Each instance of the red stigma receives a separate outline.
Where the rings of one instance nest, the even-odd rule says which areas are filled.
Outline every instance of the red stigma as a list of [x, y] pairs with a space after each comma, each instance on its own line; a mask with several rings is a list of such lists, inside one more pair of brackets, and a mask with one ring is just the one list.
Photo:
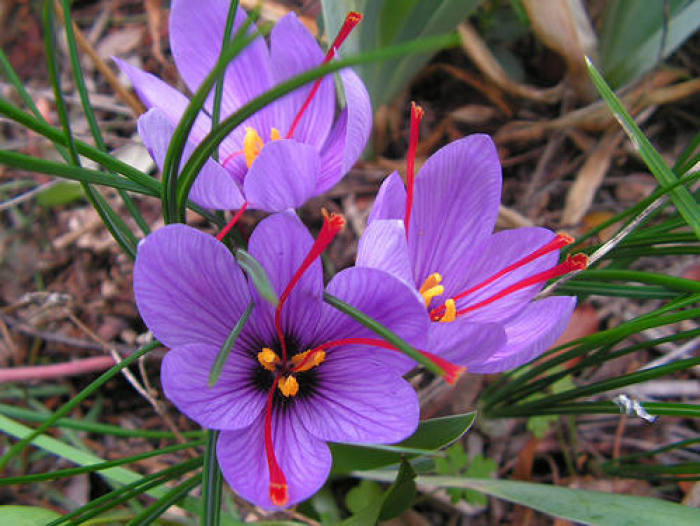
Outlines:
[[406, 166], [407, 166], [406, 177], [407, 195], [404, 222], [406, 235], [408, 238], [409, 226], [414, 194], [415, 166], [415, 157], [419, 138], [420, 122], [424, 114], [423, 109], [412, 101], [411, 109], [410, 132]]
[[[457, 311], [457, 316], [476, 310], [512, 293], [535, 284], [547, 281], [554, 278], [576, 271], [582, 270], [586, 268], [588, 264], [588, 258], [584, 253], [579, 253], [569, 257], [562, 263], [550, 269], [524, 279], [502, 290], [488, 298], [482, 301]], [[435, 311], [431, 312], [432, 317]]]
[[282, 350], [282, 362], [286, 364], [287, 356], [286, 343], [282, 329], [281, 322], [281, 318], [282, 308], [295, 286], [306, 271], [311, 265], [321, 254], [345, 225], [346, 221], [342, 215], [331, 213], [330, 214], [323, 208], [323, 224], [321, 230], [309, 252], [293, 276], [280, 297], [275, 313], [275, 326]]
[[222, 241], [241, 217], [248, 206], [248, 202], [246, 201], [232, 218], [226, 226], [217, 234], [216, 239]]
[[[448, 384], [454, 384], [459, 377], [466, 371], [466, 368], [452, 363], [432, 353], [418, 349], [416, 350], [444, 371], [443, 377]], [[352, 344], [373, 346], [397, 352], [401, 352], [393, 345], [381, 339], [367, 338], [348, 338], [327, 342], [313, 350], [313, 352], [343, 345], [352, 345]]]
[[[457, 301], [475, 292], [497, 280], [499, 278], [551, 252], [573, 243], [574, 239], [567, 234], [559, 233], [552, 240], [543, 246], [499, 271], [480, 283], [452, 297], [453, 300]], [[432, 318], [438, 320], [445, 311], [445, 306], [443, 305], [433, 309], [430, 313]]]
[[[362, 14], [355, 12], [349, 12], [346, 16], [345, 20], [321, 64], [327, 64], [335, 55], [336, 50], [340, 47], [352, 31], [362, 19]], [[316, 94], [324, 77], [321, 77], [315, 81], [310, 91], [301, 108], [295, 117], [293, 122], [286, 136], [287, 140], [292, 137], [303, 115], [309, 106], [311, 101]]]
[[284, 506], [289, 502], [288, 486], [285, 475], [278, 463], [275, 455], [272, 434], [272, 407], [274, 398], [274, 394], [280, 377], [276, 376], [267, 397], [264, 431], [265, 450], [268, 464], [269, 474], [269, 495], [272, 502], [275, 506]]

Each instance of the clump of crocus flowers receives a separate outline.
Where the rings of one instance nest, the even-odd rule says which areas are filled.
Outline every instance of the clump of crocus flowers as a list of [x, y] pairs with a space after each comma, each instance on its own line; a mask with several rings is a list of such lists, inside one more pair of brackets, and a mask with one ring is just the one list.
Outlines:
[[[333, 186], [358, 158], [367, 138], [371, 116], [366, 91], [352, 70], [341, 71], [347, 105], [337, 118], [331, 77], [290, 94], [253, 116], [221, 144], [221, 161], [210, 160], [199, 175], [190, 197], [204, 206], [240, 210], [216, 237], [181, 224], [168, 225], [149, 235], [139, 246], [134, 272], [134, 291], [141, 316], [156, 338], [170, 349], [163, 362], [161, 379], [166, 396], [185, 414], [205, 428], [220, 430], [216, 455], [226, 480], [239, 495], [264, 508], [286, 507], [311, 497], [327, 480], [333, 460], [327, 442], [392, 444], [411, 436], [419, 422], [419, 405], [416, 393], [404, 377], [417, 363], [369, 327], [324, 300], [329, 295], [377, 322], [438, 368], [450, 384], [466, 369], [475, 372], [498, 372], [527, 362], [545, 350], [565, 328], [576, 301], [569, 296], [534, 300], [545, 281], [586, 266], [585, 256], [574, 256], [558, 263], [558, 251], [572, 240], [539, 227], [493, 233], [501, 189], [500, 165], [494, 145], [486, 135], [472, 135], [436, 151], [416, 177], [413, 173], [421, 110], [413, 105], [406, 187], [395, 172], [383, 183], [358, 248], [357, 265], [335, 274], [325, 286], [320, 256], [346, 223], [342, 216], [323, 211], [323, 224], [315, 239], [292, 209]], [[360, 17], [353, 13], [326, 55], [292, 14], [282, 19], [272, 31], [270, 47], [259, 37], [235, 59], [225, 76], [224, 109], [229, 113], [281, 80], [329, 59]], [[222, 2], [174, 2], [171, 18], [171, 43], [178, 68], [190, 89], [195, 89], [219, 56], [226, 13]], [[139, 121], [139, 132], [158, 163], [162, 164], [175, 125], [187, 103], [186, 97], [147, 73], [121, 63], [149, 110]], [[247, 206], [275, 212], [255, 226], [246, 250], [268, 276], [274, 299], [245, 274], [223, 239]], [[208, 132], [208, 115], [201, 114], [183, 156]], [[214, 382], [211, 372], [224, 349], [228, 354]], [[236, 27], [243, 25], [245, 14], [236, 16]]]

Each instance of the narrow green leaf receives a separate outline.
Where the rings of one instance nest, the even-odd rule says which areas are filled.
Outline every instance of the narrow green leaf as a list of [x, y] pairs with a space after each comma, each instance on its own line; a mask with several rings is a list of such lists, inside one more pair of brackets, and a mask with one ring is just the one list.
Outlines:
[[[624, 107], [620, 101], [588, 58], [585, 59], [591, 79], [613, 114], [618, 121], [660, 185], [669, 185], [677, 182], [677, 177], [652, 145]], [[670, 192], [671, 198], [681, 214], [700, 239], [700, 210], [695, 200], [686, 188], [681, 186], [676, 188]], [[700, 9], [700, 3], [696, 3], [698, 9]]]
[[202, 477], [202, 497], [203, 503], [200, 524], [207, 526], [218, 526], [220, 522], [221, 505], [222, 475], [218, 462], [216, 452], [216, 446], [219, 435], [219, 431], [210, 429], [207, 433], [207, 440]]
[[[90, 473], [99, 472], [114, 467], [132, 463], [156, 456], [164, 455], [183, 450], [184, 449], [197, 447], [205, 443], [204, 439], [193, 441], [160, 448], [152, 451], [119, 459], [89, 464], [79, 467], [62, 469], [45, 473], [39, 473], [20, 476], [0, 478], [0, 486], [4, 486], [18, 484], [25, 484], [58, 479], [70, 477], [86, 473]], [[55, 447], [53, 451], [58, 451]]]
[[[602, 401], [604, 402], [580, 402], [556, 404], [525, 409], [514, 407], [498, 408], [491, 416], [499, 418], [524, 417], [543, 415], [552, 415], [579, 414], [583, 415], [598, 414], [620, 414], [620, 408], [612, 402]], [[657, 416], [672, 416], [684, 418], [700, 418], [700, 406], [692, 404], [686, 404], [671, 402], [667, 403], [651, 402], [644, 402], [643, 407], [649, 414]]]
[[405, 354], [435, 374], [443, 377], [446, 373], [437, 365], [410, 345], [397, 335], [372, 318], [363, 313], [347, 303], [324, 291], [324, 301], [330, 305], [351, 317], [375, 333], [383, 339], [394, 346], [397, 350]]
[[[80, 62], [77, 45], [74, 34], [69, 0], [61, 0], [64, 20], [65, 20], [65, 29], [75, 85], [78, 91], [85, 116], [98, 149], [107, 152], [106, 145], [103, 138], [95, 115], [90, 102], [89, 94], [84, 80], [84, 76]], [[130, 196], [123, 190], [117, 190], [126, 208], [145, 236], [150, 232], [150, 229]]]
[[412, 458], [442, 448], [456, 441], [468, 431], [475, 420], [476, 412], [467, 413], [432, 419], [421, 422], [413, 435], [394, 446], [377, 446], [334, 443], [330, 445], [333, 458], [332, 474], [347, 474], [354, 470], [370, 470], [394, 464], [400, 462], [402, 458]]
[[[700, 514], [697, 509], [663, 500], [652, 498], [601, 492], [525, 482], [503, 480], [473, 479], [453, 477], [420, 476], [415, 479], [416, 484], [423, 489], [456, 488], [471, 489], [552, 515], [580, 523], [607, 526], [632, 525], [657, 526], [693, 526], [697, 524]], [[395, 472], [372, 471], [356, 473], [361, 477], [373, 480], [386, 481], [393, 480]]]
[[218, 353], [210, 371], [209, 382], [209, 387], [214, 387], [218, 380], [224, 365], [236, 341], [246, 324], [254, 308], [254, 303], [252, 300], [230, 333], [221, 347]]
[[135, 352], [117, 364], [101, 375], [50, 416], [46, 418], [42, 424], [11, 447], [0, 458], [0, 471], [4, 468], [10, 460], [23, 450], [30, 443], [41, 434], [54, 425], [58, 419], [68, 414], [84, 400], [123, 369], [136, 361], [140, 358], [160, 345], [156, 340]]
[[245, 271], [248, 276], [253, 282], [254, 285], [263, 298], [269, 302], [272, 306], [277, 307], [279, 300], [266, 271], [258, 261], [244, 249], [238, 248], [233, 252], [238, 263]]
[[[217, 78], [214, 90], [214, 96], [212, 108], [211, 123], [212, 129], [220, 122], [221, 104], [223, 95], [224, 79], [225, 71], [222, 71]], [[221, 49], [225, 49], [229, 44], [238, 7], [238, 0], [231, 0], [227, 17]], [[213, 157], [217, 162], [219, 159], [218, 146], [213, 153]]]
[[51, 208], [64, 205], [69, 204], [85, 197], [85, 193], [80, 185], [69, 181], [62, 181], [40, 192], [36, 197], [36, 201], [38, 205], [44, 208]]
[[200, 484], [202, 479], [199, 475], [195, 475], [184, 482], [176, 486], [170, 490], [161, 498], [146, 508], [139, 514], [126, 524], [129, 526], [141, 526], [150, 524], [159, 518], [170, 507], [176, 504], [186, 496], [189, 492]]

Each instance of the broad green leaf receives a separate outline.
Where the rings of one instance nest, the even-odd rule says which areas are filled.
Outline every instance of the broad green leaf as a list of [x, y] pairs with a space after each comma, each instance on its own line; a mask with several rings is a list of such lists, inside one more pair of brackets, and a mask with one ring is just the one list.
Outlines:
[[45, 208], [50, 208], [71, 203], [85, 197], [85, 193], [79, 184], [67, 181], [61, 181], [56, 184], [40, 192], [36, 198], [37, 204]]
[[602, 25], [600, 33], [599, 50], [604, 74], [613, 86], [618, 87], [634, 80], [655, 66], [659, 60], [668, 56], [700, 27], [700, 2], [683, 0], [650, 1], [646, 0], [612, 0], [607, 2], [602, 18]]
[[365, 508], [368, 503], [380, 497], [383, 492], [380, 484], [374, 481], [364, 479], [359, 481], [358, 485], [349, 490], [345, 498], [345, 504], [348, 510], [353, 514], [358, 513]]
[[[330, 445], [333, 456], [332, 474], [345, 474], [355, 470], [364, 470], [373, 469], [397, 463], [403, 458], [413, 458], [419, 455], [419, 452], [407, 452], [400, 449], [392, 450], [392, 446], [375, 446], [355, 445], [335, 443]], [[427, 453], [448, 445], [458, 439], [468, 431], [475, 419], [476, 412], [468, 413], [432, 419], [420, 423], [416, 432], [410, 437], [395, 446], [397, 448], [406, 448], [423, 450]]]
[[342, 526], [365, 526], [376, 524], [378, 520], [386, 520], [399, 514], [406, 509], [412, 500], [415, 490], [415, 473], [409, 463], [402, 462], [400, 469], [392, 474], [393, 483], [386, 492], [376, 497], [364, 508], [341, 523]]
[[43, 526], [52, 520], [56, 519], [61, 516], [55, 511], [43, 508], [37, 507], [13, 505], [4, 505], [0, 507], [0, 515], [4, 524], [15, 526]]
[[[476, 490], [491, 496], [529, 507], [548, 514], [580, 523], [604, 526], [687, 526], [696, 526], [700, 521], [700, 511], [694, 508], [654, 498], [625, 495], [517, 481], [444, 477], [419, 476], [414, 480], [420, 488], [428, 491], [441, 488], [460, 488]], [[356, 474], [372, 480], [387, 481], [393, 480], [396, 472], [373, 471]]]

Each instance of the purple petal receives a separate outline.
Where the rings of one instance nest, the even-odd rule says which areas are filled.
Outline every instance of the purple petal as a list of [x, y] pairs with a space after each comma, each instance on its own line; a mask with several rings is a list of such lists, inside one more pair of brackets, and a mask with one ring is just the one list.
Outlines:
[[[173, 2], [170, 18], [170, 43], [177, 68], [189, 89], [194, 92], [198, 89], [206, 77], [214, 67], [220, 54], [229, 7], [229, 2], [217, 0], [177, 0]], [[222, 101], [222, 117], [228, 116], [247, 102], [268, 89], [274, 84], [268, 49], [263, 37], [258, 37], [241, 51], [226, 69]], [[273, 108], [269, 107], [262, 110], [248, 120], [246, 125], [254, 127], [261, 135], [268, 135], [271, 127], [275, 126]], [[236, 13], [233, 35], [248, 17], [240, 6]], [[211, 108], [212, 94], [206, 107]]]
[[405, 186], [399, 174], [395, 171], [386, 178], [380, 187], [375, 199], [373, 207], [368, 219], [368, 224], [375, 220], [382, 219], [398, 219], [403, 220], [405, 216], [407, 195]]
[[315, 189], [320, 166], [320, 160], [316, 151], [312, 146], [298, 142], [292, 139], [272, 141], [266, 144], [251, 166], [245, 178], [244, 185], [245, 196], [252, 208], [260, 209], [273, 212], [299, 207], [315, 194]]
[[240, 269], [228, 249], [213, 237], [181, 224], [172, 224], [150, 234], [139, 245], [134, 270], [134, 291], [139, 312], [147, 326], [164, 345], [173, 348], [193, 343], [200, 344], [207, 343], [217, 348], [221, 346], [251, 300], [248, 285]]
[[372, 111], [369, 96], [363, 83], [354, 71], [350, 69], [343, 69], [339, 73], [344, 89], [346, 105], [323, 147], [322, 154], [322, 169], [317, 188], [317, 194], [325, 192], [334, 186], [352, 167], [361, 155], [370, 136], [372, 124]]
[[[195, 202], [206, 208], [221, 209], [239, 209], [245, 201], [237, 185], [230, 174], [220, 165], [210, 158], [205, 164], [195, 181], [190, 191], [189, 197]], [[138, 121], [138, 132], [158, 167], [162, 170], [167, 150], [175, 128], [163, 111], [158, 108], [152, 108], [140, 117]], [[193, 143], [188, 141], [183, 150], [181, 168], [188, 159], [195, 147]]]
[[258, 364], [247, 352], [233, 350], [223, 368], [217, 384], [213, 387], [209, 387], [208, 382], [211, 369], [220, 348], [206, 344], [193, 344], [175, 348], [166, 354], [161, 369], [161, 380], [166, 396], [179, 410], [204, 427], [212, 429], [240, 429], [250, 425], [265, 407], [266, 394], [255, 388], [250, 381]]
[[412, 266], [409, 257], [405, 231], [403, 221], [397, 220], [377, 220], [368, 225], [360, 239], [357, 251], [356, 266], [361, 267], [367, 267], [380, 269], [393, 275], [410, 285], [413, 285]]
[[459, 318], [452, 322], [441, 323], [437, 322], [432, 323], [430, 327], [428, 350], [447, 360], [462, 366], [466, 366], [468, 371], [472, 371], [473, 367], [486, 361], [506, 343], [506, 335], [502, 326], [495, 323], [475, 323]]
[[521, 365], [530, 361], [549, 348], [564, 331], [570, 320], [576, 303], [576, 297], [551, 297], [533, 302], [526, 307], [519, 315], [506, 324], [505, 329], [508, 340], [506, 344], [481, 366], [470, 367], [471, 372], [478, 373], [490, 373], [501, 372]]
[[[554, 238], [554, 234], [547, 229], [536, 227], [528, 227], [502, 231], [488, 237], [484, 242], [473, 248], [471, 254], [450, 275], [443, 275], [447, 295], [452, 295], [459, 291], [463, 291], [482, 282], [502, 269], [546, 244]], [[555, 266], [559, 257], [557, 250], [509, 273], [458, 302], [458, 310], [469, 305], [475, 305], [523, 279]], [[465, 314], [470, 321], [488, 322], [492, 321], [504, 322], [520, 310], [541, 290], [543, 283], [539, 283], [509, 294], [501, 299]], [[459, 276], [458, 271], [466, 275]]]
[[501, 190], [501, 169], [496, 148], [488, 135], [472, 135], [463, 139], [455, 141], [442, 148], [428, 159], [416, 177], [414, 202], [409, 230], [409, 247], [414, 261], [415, 283], [422, 283], [431, 273], [438, 272], [443, 274], [464, 268], [464, 259], [478, 242], [492, 232], [497, 217]]
[[[249, 252], [265, 269], [278, 296], [281, 296], [313, 245], [314, 239], [293, 211], [275, 214], [261, 221], [253, 232], [249, 241]], [[321, 262], [317, 258], [303, 275], [292, 291], [282, 311], [282, 325], [287, 336], [294, 337], [300, 346], [305, 346], [314, 332], [320, 315], [323, 289], [323, 278]], [[253, 294], [256, 299], [255, 315], [251, 319], [259, 334], [269, 342], [277, 339], [274, 327], [274, 308], [253, 290]]]
[[[328, 477], [332, 461], [331, 455], [327, 445], [307, 431], [294, 410], [276, 410], [273, 414], [273, 441], [276, 458], [287, 480], [289, 492], [289, 506], [304, 500], [319, 490]], [[234, 491], [242, 497], [260, 507], [269, 509], [274, 507], [269, 497], [269, 473], [264, 444], [264, 411], [253, 424], [247, 428], [237, 431], [225, 431], [221, 433], [217, 446], [217, 456], [223, 475]]]
[[[377, 321], [418, 349], [425, 349], [428, 329], [430, 323], [422, 301], [413, 288], [384, 272], [376, 269], [354, 267], [342, 271], [335, 275], [327, 287], [327, 292], [339, 298]], [[318, 346], [326, 342], [348, 338], [365, 338], [380, 339], [378, 335], [330, 305], [324, 304], [321, 318], [315, 340]], [[375, 346], [359, 345], [346, 345], [334, 348], [338, 351], [356, 353], [360, 356], [367, 354], [402, 374], [408, 371], [414, 365], [413, 361], [400, 352], [381, 349]]]
[[[321, 65], [324, 58], [324, 53], [314, 38], [293, 13], [288, 13], [276, 23], [271, 34], [271, 48], [270, 52], [275, 82], [280, 83], [303, 72]], [[324, 143], [332, 125], [335, 111], [335, 92], [333, 76], [329, 75], [324, 78], [310, 104], [306, 109], [292, 136], [298, 141], [313, 145], [319, 151]], [[312, 84], [298, 89], [278, 101], [278, 126], [281, 132], [286, 134], [312, 88]]]
[[352, 352], [330, 351], [324, 363], [319, 366], [318, 381], [313, 397], [299, 400], [294, 408], [307, 430], [317, 438], [330, 441], [372, 443], [392, 443], [400, 441], [413, 433], [417, 427], [420, 409], [416, 394], [412, 387], [395, 372], [368, 356], [358, 355]]

